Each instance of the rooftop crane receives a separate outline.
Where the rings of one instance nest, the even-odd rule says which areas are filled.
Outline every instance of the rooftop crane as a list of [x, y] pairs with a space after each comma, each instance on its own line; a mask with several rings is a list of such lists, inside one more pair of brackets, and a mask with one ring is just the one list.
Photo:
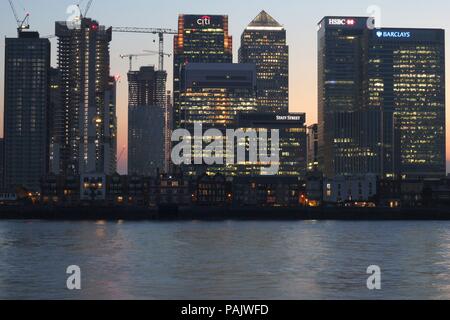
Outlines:
[[[159, 51], [149, 50], [142, 50], [147, 53], [159, 54]], [[171, 55], [173, 54], [165, 53], [163, 51], [163, 55], [169, 57], [173, 56]]]
[[86, 17], [91, 7], [93, 0], [89, 0], [89, 1], [86, 6], [85, 11], [83, 16]]
[[147, 28], [127, 27], [113, 27], [112, 32], [129, 33], [140, 33], [153, 34], [157, 34], [159, 38], [159, 59], [158, 68], [160, 71], [164, 70], [164, 56], [168, 54], [164, 54], [164, 35], [169, 34], [175, 35], [179, 33], [176, 30], [164, 28]]
[[83, 14], [81, 11], [81, 7], [80, 9], [82, 2], [85, 0], [80, 0], [77, 6], [78, 6], [81, 17], [86, 17], [91, 7], [93, 0], [89, 0], [85, 8], [85, 10]]
[[120, 58], [125, 59], [123, 58], [128, 58], [129, 60], [129, 71], [133, 71], [132, 64], [133, 59], [135, 59], [141, 56], [151, 56], [159, 53], [157, 52], [151, 52], [153, 53], [147, 52], [149, 53], [130, 54], [124, 54], [120, 55]]
[[24, 30], [26, 30], [30, 29], [29, 20], [30, 13], [26, 13], [25, 17], [22, 19], [20, 19], [17, 13], [13, 3], [12, 0], [8, 0], [13, 13], [18, 27], [17, 29], [19, 33]]

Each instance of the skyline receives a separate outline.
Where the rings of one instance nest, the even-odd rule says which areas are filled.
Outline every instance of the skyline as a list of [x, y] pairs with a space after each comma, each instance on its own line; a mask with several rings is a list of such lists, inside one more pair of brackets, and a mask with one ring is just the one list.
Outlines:
[[[317, 122], [317, 24], [325, 15], [341, 16], [368, 16], [366, 11], [372, 2], [348, 1], [344, 4], [325, 1], [315, 4], [305, 4], [290, 0], [283, 1], [287, 5], [280, 6], [274, 1], [248, 1], [244, 4], [239, 3], [240, 10], [233, 9], [238, 2], [234, 0], [223, 3], [216, 1], [198, 1], [193, 5], [177, 0], [165, 5], [158, 5], [159, 12], [156, 13], [150, 9], [155, 5], [142, 0], [133, 0], [139, 9], [129, 9], [126, 3], [110, 2], [103, 0], [95, 0], [88, 16], [107, 26], [165, 27], [176, 29], [178, 14], [185, 13], [228, 14], [230, 21], [230, 32], [233, 37], [234, 62], [237, 62], [237, 52], [240, 46], [240, 37], [245, 28], [261, 10], [265, 10], [286, 28], [290, 53], [290, 112], [307, 112], [307, 125]], [[149, 35], [115, 34], [111, 46], [111, 74], [120, 76], [122, 81], [118, 84], [117, 109], [119, 128], [118, 153], [122, 151], [127, 139], [127, 81], [128, 61], [120, 59], [119, 55], [157, 49], [157, 43], [153, 43], [156, 37]], [[434, 7], [433, 12], [436, 16], [432, 23], [424, 24], [420, 19], [421, 13], [429, 10], [430, 5], [415, 5], [414, 9], [402, 5], [407, 1], [391, 4], [386, 1], [379, 1], [378, 5], [382, 11], [382, 27], [413, 27], [450, 29], [450, 24], [444, 14], [444, 8], [450, 9], [450, 4], [438, 0], [430, 2], [442, 5]], [[66, 9], [73, 1], [42, 0], [38, 1], [22, 0], [16, 6], [20, 16], [23, 12], [21, 2], [31, 14], [30, 22], [32, 30], [40, 31], [41, 36], [54, 35], [54, 22], [67, 19]], [[1, 17], [0, 23], [3, 37], [16, 37], [15, 22], [7, 1], [0, 3]], [[4, 41], [2, 40], [0, 54], [1, 63], [0, 70], [0, 110], [3, 110]], [[157, 64], [157, 55], [153, 57], [142, 57], [134, 62], [134, 68], [150, 64]], [[173, 53], [171, 37], [165, 37], [165, 52]], [[171, 89], [172, 63], [165, 63], [168, 74], [168, 89]], [[52, 65], [56, 66], [56, 39], [52, 39]], [[124, 157], [117, 167], [120, 173], [126, 172], [126, 161]], [[130, 12], [125, 17], [116, 18], [120, 12], [126, 12]], [[447, 142], [447, 159], [450, 159], [450, 146]], [[450, 131], [447, 127], [447, 141], [450, 136]], [[38, 9], [43, 7], [52, 8], [48, 10]], [[0, 119], [3, 128], [3, 113]], [[401, 9], [404, 13], [397, 18]], [[447, 109], [447, 120], [450, 114]]]

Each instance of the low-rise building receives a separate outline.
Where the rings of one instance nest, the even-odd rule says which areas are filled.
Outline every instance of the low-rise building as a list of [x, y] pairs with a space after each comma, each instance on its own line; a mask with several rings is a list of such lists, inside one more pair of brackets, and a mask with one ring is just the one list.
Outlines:
[[219, 207], [223, 206], [230, 205], [232, 201], [232, 190], [231, 183], [225, 176], [220, 174], [212, 175], [205, 174], [200, 176], [196, 181], [193, 200], [193, 204], [200, 206], [204, 206]]
[[299, 206], [304, 195], [304, 185], [298, 178], [292, 177], [268, 176], [257, 176], [253, 177], [239, 177], [234, 179], [233, 184], [233, 191], [232, 195], [233, 199], [233, 205], [239, 207], [251, 206], [256, 207], [288, 207]]
[[323, 186], [323, 199], [324, 203], [333, 204], [342, 204], [358, 206], [369, 206], [374, 205], [375, 198], [377, 194], [377, 177], [374, 175], [358, 175], [356, 176], [337, 176], [331, 179], [329, 178], [324, 179]]

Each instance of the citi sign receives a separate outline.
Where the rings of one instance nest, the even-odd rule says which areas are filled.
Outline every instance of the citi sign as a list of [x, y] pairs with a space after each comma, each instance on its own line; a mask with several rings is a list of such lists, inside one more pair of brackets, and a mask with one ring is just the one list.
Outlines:
[[356, 24], [356, 20], [354, 19], [345, 19], [337, 18], [333, 18], [328, 20], [329, 25], [347, 26], [355, 26]]
[[388, 31], [377, 31], [376, 34], [378, 38], [410, 38], [411, 36], [411, 32], [406, 32]]
[[197, 24], [201, 26], [207, 26], [211, 25], [211, 17], [209, 16], [203, 16], [197, 20]]

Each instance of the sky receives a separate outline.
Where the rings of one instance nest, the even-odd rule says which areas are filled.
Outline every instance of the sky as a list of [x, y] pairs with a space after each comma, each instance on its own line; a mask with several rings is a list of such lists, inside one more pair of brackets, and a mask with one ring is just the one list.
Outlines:
[[[237, 63], [237, 51], [240, 45], [240, 37], [244, 29], [261, 10], [265, 10], [286, 27], [290, 52], [290, 110], [294, 112], [306, 112], [308, 124], [316, 123], [317, 118], [317, 23], [325, 16], [367, 16], [369, 7], [376, 6], [380, 9], [381, 27], [441, 28], [450, 30], [450, 2], [446, 0], [430, 0], [426, 1], [400, 0], [395, 1], [381, 0], [323, 0], [309, 1], [287, 0], [171, 0], [160, 1], [152, 0], [94, 0], [88, 16], [98, 20], [102, 25], [111, 26], [147, 27], [158, 28], [162, 27], [176, 29], [178, 14], [228, 14], [230, 21], [230, 32], [233, 37], [234, 59]], [[122, 81], [118, 84], [117, 103], [117, 113], [119, 124], [118, 155], [123, 154], [119, 162], [119, 173], [126, 173], [127, 115], [127, 81], [128, 61], [120, 58], [120, 54], [140, 53], [144, 50], [157, 50], [156, 36], [146, 34], [121, 34], [114, 33], [111, 45], [111, 75], [120, 75]], [[54, 35], [54, 22], [68, 19], [67, 9], [70, 5], [77, 4], [79, 0], [13, 0], [19, 15], [23, 16], [29, 11], [31, 29], [40, 32], [42, 36]], [[16, 36], [16, 23], [7, 0], [0, 0], [0, 34], [2, 38]], [[0, 43], [0, 129], [3, 133], [3, 120], [4, 38]], [[157, 65], [157, 56], [139, 58], [134, 64], [133, 69], [143, 65]], [[166, 68], [169, 74], [168, 89], [171, 89], [171, 58], [166, 58]], [[56, 67], [56, 39], [52, 39], [52, 65]], [[172, 54], [172, 37], [166, 36], [165, 51]], [[448, 169], [450, 169], [450, 143], [447, 146]], [[447, 129], [447, 140], [450, 142], [450, 125]], [[447, 119], [450, 119], [450, 108], [447, 108]], [[88, 0], [83, 0], [81, 5], [82, 9]], [[450, 54], [449, 47], [446, 54]]]

